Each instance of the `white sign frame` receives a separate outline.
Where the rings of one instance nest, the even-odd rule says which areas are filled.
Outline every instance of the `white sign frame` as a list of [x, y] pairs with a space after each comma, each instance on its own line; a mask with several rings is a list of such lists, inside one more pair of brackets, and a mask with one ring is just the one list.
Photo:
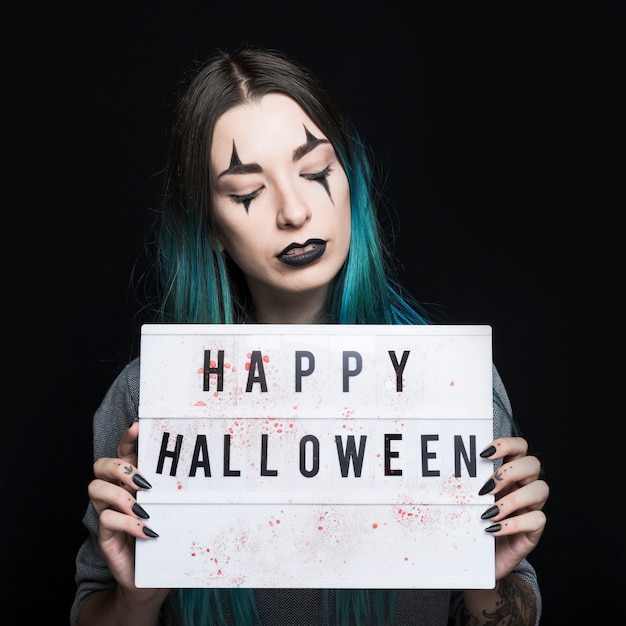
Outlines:
[[494, 541], [479, 516], [495, 499], [477, 493], [493, 471], [493, 463], [478, 456], [480, 451], [492, 438], [492, 335], [490, 325], [213, 325], [147, 324], [142, 327], [141, 349], [138, 466], [153, 486], [136, 494], [159, 538], [136, 541], [135, 584], [139, 587], [418, 588], [492, 588], [495, 583]]

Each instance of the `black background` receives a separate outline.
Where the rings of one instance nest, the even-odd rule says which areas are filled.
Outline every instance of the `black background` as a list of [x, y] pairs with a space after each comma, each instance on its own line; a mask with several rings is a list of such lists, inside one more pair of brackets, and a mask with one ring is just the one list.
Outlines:
[[[65, 623], [73, 595], [74, 554], [85, 536], [81, 523], [91, 472], [91, 416], [117, 372], [137, 351], [140, 300], [134, 293], [133, 270], [141, 271], [143, 238], [155, 200], [166, 130], [181, 80], [212, 51], [248, 43], [280, 48], [296, 56], [318, 74], [350, 112], [377, 155], [391, 211], [385, 222], [399, 262], [401, 281], [445, 323], [489, 324], [493, 327], [494, 359], [507, 387], [515, 414], [534, 452], [541, 458], [552, 492], [545, 509], [549, 519], [542, 541], [529, 558], [537, 569], [544, 596], [544, 625], [615, 624], [622, 605], [615, 587], [624, 557], [621, 527], [592, 512], [602, 506], [587, 456], [594, 440], [572, 438], [575, 417], [564, 401], [575, 392], [565, 380], [569, 312], [579, 304], [564, 300], [562, 286], [576, 280], [566, 252], [582, 187], [572, 164], [582, 142], [611, 128], [619, 107], [619, 83], [623, 81], [623, 5], [606, 4], [602, 16], [536, 8], [514, 3], [461, 3], [434, 11], [378, 5], [321, 2], [294, 7], [271, 5], [152, 2], [139, 12], [100, 10], [63, 16], [26, 71], [34, 95], [27, 115], [40, 132], [33, 139], [38, 148], [24, 164], [28, 181], [19, 192], [28, 209], [15, 286], [6, 290], [5, 311], [14, 321], [18, 376], [6, 391], [16, 397], [9, 432], [9, 504], [2, 521], [18, 522], [2, 533], [11, 557], [9, 593], [52, 589], [52, 598], [25, 608], [33, 622]], [[616, 163], [607, 160], [601, 174], [608, 182], [617, 174]], [[11, 98], [19, 103], [23, 93], [14, 86]]]

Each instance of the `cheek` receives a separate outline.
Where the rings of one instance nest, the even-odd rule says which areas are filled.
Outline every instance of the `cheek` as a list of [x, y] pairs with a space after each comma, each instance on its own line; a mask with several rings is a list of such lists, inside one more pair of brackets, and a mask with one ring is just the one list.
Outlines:
[[237, 239], [236, 232], [233, 228], [232, 222], [223, 218], [217, 211], [214, 221], [215, 232], [221, 252], [225, 250], [231, 254], [232, 250], [237, 244]]
[[340, 213], [340, 218], [341, 224], [349, 238], [351, 226], [351, 212], [350, 191], [347, 179], [342, 182], [337, 199], [336, 206]]
[[263, 245], [268, 239], [261, 234], [261, 225], [257, 224], [247, 216], [232, 216], [229, 220], [222, 217], [216, 217], [216, 231], [221, 251], [225, 251], [238, 266], [243, 269], [263, 252]]

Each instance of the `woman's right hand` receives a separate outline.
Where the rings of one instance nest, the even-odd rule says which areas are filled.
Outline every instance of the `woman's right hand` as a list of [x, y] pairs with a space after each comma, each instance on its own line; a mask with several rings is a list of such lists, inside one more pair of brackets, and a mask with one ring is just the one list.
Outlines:
[[136, 588], [134, 581], [135, 570], [134, 559], [134, 547], [136, 539], [151, 540], [159, 536], [145, 523], [149, 516], [136, 500], [135, 495], [139, 488], [148, 489], [152, 486], [139, 472], [136, 466], [139, 422], [135, 421], [131, 426], [122, 433], [117, 448], [117, 458], [98, 458], [94, 464], [94, 478], [90, 483], [88, 488], [89, 498], [98, 515], [99, 522], [98, 537], [99, 548], [108, 565], [110, 571], [118, 584], [115, 594], [129, 610], [132, 605], [143, 607], [144, 615], [159, 609], [169, 590]]

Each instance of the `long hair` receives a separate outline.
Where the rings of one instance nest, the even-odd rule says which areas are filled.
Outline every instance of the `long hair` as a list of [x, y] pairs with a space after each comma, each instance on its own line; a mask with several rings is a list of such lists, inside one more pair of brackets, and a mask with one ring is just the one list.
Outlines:
[[331, 286], [327, 314], [331, 323], [358, 324], [426, 324], [426, 313], [410, 295], [405, 293], [392, 275], [390, 258], [376, 213], [376, 192], [372, 187], [373, 176], [367, 149], [337, 102], [324, 88], [314, 75], [295, 61], [276, 51], [247, 48], [231, 54], [221, 52], [205, 63], [194, 76], [178, 103], [171, 131], [165, 170], [163, 199], [156, 226], [156, 241], [160, 322], [225, 324], [242, 322], [250, 302], [247, 285], [241, 271], [219, 249], [211, 211], [210, 154], [214, 127], [218, 118], [228, 110], [243, 103], [257, 100], [268, 93], [283, 93], [295, 100], [327, 137], [335, 149], [349, 180], [352, 224], [350, 247], [346, 262]]
[[[159, 295], [158, 317], [161, 322], [228, 324], [243, 322], [250, 299], [243, 273], [219, 250], [211, 207], [210, 153], [214, 127], [219, 117], [234, 106], [257, 100], [269, 93], [280, 93], [291, 97], [323, 132], [335, 149], [348, 178], [351, 204], [351, 240], [347, 259], [331, 285], [326, 314], [330, 323], [353, 324], [428, 324], [426, 312], [409, 294], [405, 293], [393, 276], [391, 260], [376, 212], [378, 197], [373, 187], [373, 174], [367, 148], [338, 103], [322, 86], [319, 80], [299, 63], [276, 51], [246, 48], [233, 53], [219, 52], [200, 67], [189, 83], [176, 107], [165, 164], [163, 198], [155, 230]], [[226, 594], [216, 589], [181, 589], [178, 596], [184, 626], [212, 626], [224, 623], [226, 607], [237, 625], [261, 624], [251, 590], [233, 589]], [[383, 623], [393, 607], [394, 591], [327, 590], [323, 593], [326, 623]]]

